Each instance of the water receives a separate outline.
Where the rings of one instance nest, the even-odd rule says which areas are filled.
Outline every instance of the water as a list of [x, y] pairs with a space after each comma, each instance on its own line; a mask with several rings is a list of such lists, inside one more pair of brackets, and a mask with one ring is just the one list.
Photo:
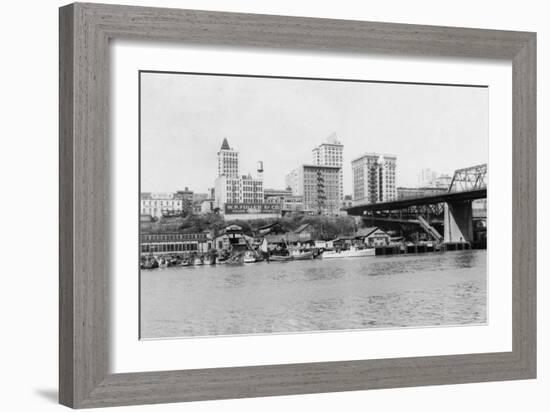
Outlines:
[[469, 250], [428, 254], [282, 262], [265, 262], [235, 266], [229, 265], [172, 268], [141, 271], [141, 338], [158, 338], [266, 333], [274, 333], [447, 325], [477, 324], [486, 322], [486, 250]]

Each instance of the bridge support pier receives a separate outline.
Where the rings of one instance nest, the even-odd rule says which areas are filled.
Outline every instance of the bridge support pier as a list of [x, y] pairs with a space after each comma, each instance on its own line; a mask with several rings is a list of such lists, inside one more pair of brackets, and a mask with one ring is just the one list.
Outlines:
[[444, 203], [444, 243], [450, 243], [473, 242], [473, 220], [472, 203], [471, 199], [466, 201], [448, 202]]

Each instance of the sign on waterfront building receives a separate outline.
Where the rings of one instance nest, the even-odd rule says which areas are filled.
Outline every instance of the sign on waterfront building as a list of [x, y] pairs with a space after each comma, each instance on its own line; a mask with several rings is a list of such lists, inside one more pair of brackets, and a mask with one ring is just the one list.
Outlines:
[[226, 203], [224, 207], [224, 214], [269, 214], [280, 213], [281, 208], [280, 204], [276, 203], [258, 203], [254, 204], [248, 203]]

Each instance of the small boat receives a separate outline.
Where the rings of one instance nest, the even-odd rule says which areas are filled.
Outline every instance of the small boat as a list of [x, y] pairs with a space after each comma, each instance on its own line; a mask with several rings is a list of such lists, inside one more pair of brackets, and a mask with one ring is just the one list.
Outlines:
[[289, 255], [271, 255], [269, 258], [270, 261], [275, 261], [284, 262], [293, 260], [293, 256]]
[[238, 254], [233, 254], [229, 256], [225, 259], [225, 263], [228, 264], [242, 264], [243, 262], [243, 254], [241, 253], [236, 253]]
[[323, 258], [341, 258], [358, 257], [362, 257], [375, 256], [375, 248], [370, 248], [360, 249], [354, 246], [347, 250], [331, 251], [325, 251], [322, 255]]
[[191, 264], [192, 263], [190, 258], [184, 258], [184, 260], [183, 258], [179, 264], [181, 266], [190, 266]]
[[166, 258], [162, 257], [158, 258], [157, 257], [158, 267], [161, 268], [167, 268], [169, 264], [168, 260]]
[[204, 264], [203, 259], [201, 257], [197, 256], [193, 259], [193, 265], [195, 266], [199, 266]]
[[147, 258], [147, 259], [143, 261], [140, 267], [143, 269], [151, 269], [158, 268], [158, 263], [156, 259], [154, 258]]
[[256, 258], [253, 252], [252, 251], [248, 251], [244, 254], [243, 261], [245, 263], [254, 263], [256, 262]]
[[295, 260], [309, 260], [314, 258], [314, 256], [313, 251], [300, 251], [296, 250], [291, 253], [292, 258]]
[[211, 265], [215, 264], [215, 256], [211, 255], [204, 257], [203, 262], [206, 265]]

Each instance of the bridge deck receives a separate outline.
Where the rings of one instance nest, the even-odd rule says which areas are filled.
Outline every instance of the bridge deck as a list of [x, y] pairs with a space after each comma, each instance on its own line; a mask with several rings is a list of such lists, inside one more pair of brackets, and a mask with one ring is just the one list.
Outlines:
[[361, 216], [368, 211], [384, 211], [405, 209], [412, 206], [434, 204], [447, 202], [473, 200], [485, 198], [487, 197], [487, 188], [474, 190], [455, 192], [449, 192], [436, 195], [410, 199], [405, 199], [393, 201], [353, 206], [349, 208], [345, 209], [349, 215]]

